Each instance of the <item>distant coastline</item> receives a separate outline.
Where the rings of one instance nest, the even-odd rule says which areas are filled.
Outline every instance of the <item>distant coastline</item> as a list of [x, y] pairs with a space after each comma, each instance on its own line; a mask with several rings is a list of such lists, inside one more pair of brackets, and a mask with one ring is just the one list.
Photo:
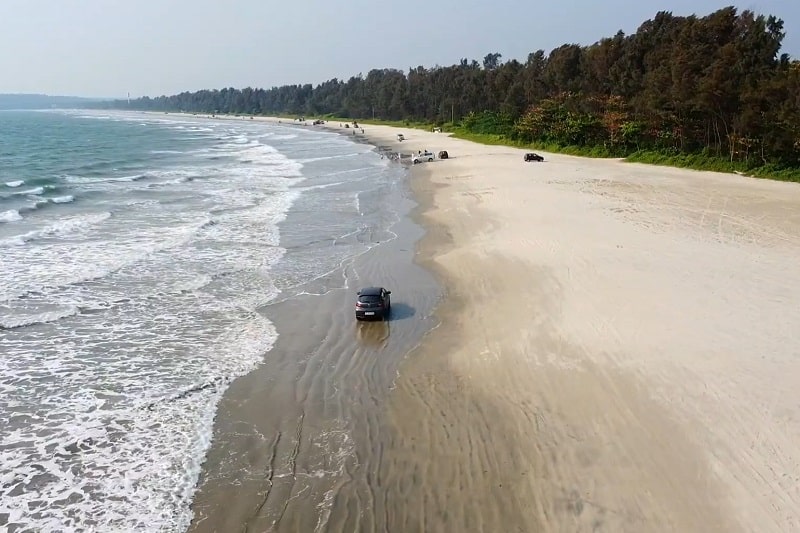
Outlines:
[[0, 110], [30, 110], [56, 108], [75, 108], [94, 107], [112, 99], [108, 98], [95, 98], [85, 97], [19, 93], [17, 94], [0, 94]]

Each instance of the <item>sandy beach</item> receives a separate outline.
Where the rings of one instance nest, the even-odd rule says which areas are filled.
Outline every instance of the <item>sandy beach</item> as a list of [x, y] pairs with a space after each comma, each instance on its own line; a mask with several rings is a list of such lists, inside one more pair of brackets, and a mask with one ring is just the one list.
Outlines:
[[[276, 314], [276, 327], [283, 332], [265, 367], [233, 384], [220, 410], [213, 443], [196, 501], [194, 531], [631, 531], [740, 531], [783, 532], [800, 530], [800, 224], [800, 185], [728, 175], [548, 154], [544, 163], [524, 163], [522, 149], [473, 144], [438, 133], [369, 125], [356, 137], [403, 152], [448, 150], [451, 158], [413, 166], [411, 184], [419, 208], [413, 214], [424, 235], [412, 223], [383, 257], [365, 257], [359, 269], [383, 275], [405, 307], [405, 318], [354, 332], [346, 310], [352, 295], [340, 290], [312, 303], [318, 314], [301, 325], [292, 320], [305, 304], [293, 301]], [[433, 272], [442, 288], [441, 300], [435, 290], [426, 272]]]

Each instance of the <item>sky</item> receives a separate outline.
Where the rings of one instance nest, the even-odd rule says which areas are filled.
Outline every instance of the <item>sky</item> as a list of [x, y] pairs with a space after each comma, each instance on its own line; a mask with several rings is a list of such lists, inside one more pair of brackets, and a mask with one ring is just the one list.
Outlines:
[[620, 30], [630, 34], [659, 11], [670, 11], [675, 15], [705, 15], [728, 5], [784, 19], [786, 35], [782, 51], [800, 59], [800, 0], [766, 0], [743, 2], [699, 0], [431, 0], [203, 0], [0, 0], [0, 93], [28, 93], [115, 98], [168, 95], [185, 91], [229, 87], [268, 87], [299, 83], [319, 83], [335, 77], [342, 79], [377, 68], [407, 69], [418, 66], [453, 65], [463, 58], [482, 60], [487, 53], [501, 53], [503, 61], [514, 59], [524, 61], [529, 53], [541, 49], [547, 52], [565, 43], [589, 45]]

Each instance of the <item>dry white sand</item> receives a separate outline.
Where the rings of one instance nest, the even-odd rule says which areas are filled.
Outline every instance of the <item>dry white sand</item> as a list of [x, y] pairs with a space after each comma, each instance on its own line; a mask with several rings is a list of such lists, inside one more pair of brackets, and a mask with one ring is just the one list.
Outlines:
[[[396, 484], [406, 506], [389, 513], [388, 523], [446, 531], [456, 523], [469, 530], [614, 531], [800, 531], [800, 185], [730, 175], [547, 154], [545, 163], [524, 163], [520, 149], [475, 144], [434, 133], [368, 125], [365, 134], [374, 144], [391, 144], [405, 152], [448, 150], [452, 159], [418, 165], [417, 190], [432, 195], [424, 219], [432, 234], [420, 252], [444, 278], [447, 296], [440, 312], [443, 321], [401, 371], [392, 417], [398, 439], [385, 458], [384, 485]], [[404, 143], [394, 143], [398, 131], [407, 135]], [[471, 499], [456, 496], [473, 490]]]

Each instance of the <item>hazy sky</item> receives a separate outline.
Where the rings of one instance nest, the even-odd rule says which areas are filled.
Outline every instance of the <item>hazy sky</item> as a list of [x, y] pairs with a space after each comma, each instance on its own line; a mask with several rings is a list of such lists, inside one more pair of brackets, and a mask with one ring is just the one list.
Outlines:
[[709, 0], [415, 0], [122, 0], [0, 0], [0, 93], [19, 92], [112, 97], [171, 94], [207, 88], [284, 85], [294, 83], [318, 83], [334, 77], [345, 78], [373, 68], [452, 65], [464, 57], [481, 61], [488, 52], [500, 52], [504, 59], [525, 59], [528, 53], [542, 48], [547, 52], [564, 43], [590, 44], [621, 29], [628, 35], [662, 9], [678, 15], [705, 15], [727, 5], [783, 18], [787, 35], [782, 51], [800, 58], [800, 0], [764, 0], [741, 3]]

